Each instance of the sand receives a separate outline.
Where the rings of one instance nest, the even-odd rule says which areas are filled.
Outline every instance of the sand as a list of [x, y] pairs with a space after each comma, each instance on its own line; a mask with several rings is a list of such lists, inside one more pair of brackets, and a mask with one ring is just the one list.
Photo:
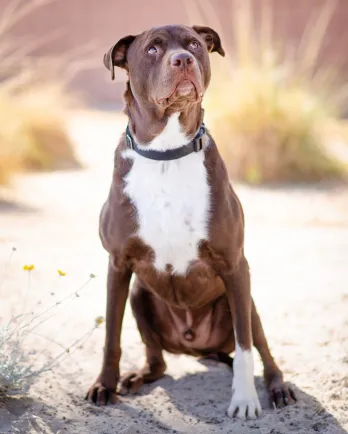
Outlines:
[[[246, 253], [252, 270], [252, 291], [274, 356], [298, 394], [299, 402], [287, 408], [275, 410], [270, 406], [262, 377], [262, 366], [255, 352], [256, 383], [263, 411], [259, 420], [243, 422], [229, 419], [226, 415], [231, 393], [232, 372], [227, 367], [213, 362], [203, 363], [193, 358], [165, 354], [168, 368], [166, 377], [142, 389], [137, 395], [122, 397], [114, 407], [98, 408], [84, 401], [85, 393], [100, 370], [105, 326], [98, 328], [85, 343], [59, 366], [39, 378], [27, 395], [2, 400], [0, 406], [0, 433], [128, 433], [240, 433], [271, 434], [290, 433], [315, 433], [344, 434], [348, 428], [348, 188], [333, 185], [261, 188], [235, 184], [246, 214]], [[11, 190], [1, 189], [0, 212], [0, 272], [4, 269], [12, 244], [17, 247], [0, 290], [1, 301], [0, 320], [9, 316], [22, 300], [27, 287], [27, 276], [21, 268], [23, 264], [35, 263], [28, 301], [33, 307], [40, 299], [45, 306], [75, 290], [88, 279], [90, 272], [98, 275], [86, 287], [79, 298], [73, 298], [58, 308], [54, 317], [40, 327], [41, 334], [68, 346], [94, 326], [94, 317], [104, 314], [107, 255], [100, 245], [97, 228], [99, 211], [108, 191], [113, 165], [113, 150], [125, 123], [122, 117], [105, 113], [76, 113], [71, 116], [69, 127], [85, 169], [76, 171], [17, 175]], [[131, 311], [127, 305], [122, 337], [122, 371], [140, 366], [143, 359], [143, 348]], [[44, 338], [34, 337], [29, 344], [37, 352], [44, 350], [53, 356], [62, 350]], [[65, 270], [68, 275], [57, 282], [57, 268]]]

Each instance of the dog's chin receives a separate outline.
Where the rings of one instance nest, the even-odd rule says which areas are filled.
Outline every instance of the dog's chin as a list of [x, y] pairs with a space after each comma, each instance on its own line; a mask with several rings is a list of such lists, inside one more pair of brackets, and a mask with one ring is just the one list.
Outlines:
[[171, 94], [166, 98], [160, 99], [159, 103], [162, 107], [167, 108], [172, 106], [183, 109], [188, 105], [197, 103], [202, 100], [202, 93], [199, 93], [195, 85], [192, 81], [188, 80], [184, 80], [179, 83]]

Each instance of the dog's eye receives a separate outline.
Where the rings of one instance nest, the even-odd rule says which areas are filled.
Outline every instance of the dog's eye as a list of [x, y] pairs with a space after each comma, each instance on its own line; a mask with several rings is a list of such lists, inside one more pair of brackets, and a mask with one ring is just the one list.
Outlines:
[[199, 46], [198, 42], [194, 41], [193, 40], [190, 44], [190, 47], [193, 49], [197, 49]]
[[148, 51], [149, 54], [153, 54], [157, 53], [157, 51], [156, 47], [153, 46], [149, 48]]

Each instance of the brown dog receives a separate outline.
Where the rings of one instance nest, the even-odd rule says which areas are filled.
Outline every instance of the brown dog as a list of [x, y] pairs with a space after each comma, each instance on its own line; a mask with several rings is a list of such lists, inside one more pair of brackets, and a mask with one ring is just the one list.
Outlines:
[[[113, 179], [108, 199], [101, 212], [100, 235], [104, 247], [110, 254], [107, 291], [106, 336], [103, 366], [100, 374], [88, 393], [88, 399], [100, 405], [116, 402], [116, 386], [120, 380], [120, 392], [135, 391], [143, 384], [155, 381], [162, 376], [166, 368], [162, 350], [196, 356], [214, 356], [219, 360], [229, 362], [228, 354], [234, 351], [232, 397], [228, 412], [229, 417], [254, 418], [262, 412], [254, 384], [252, 346], [256, 347], [262, 358], [266, 382], [273, 400], [278, 407], [288, 404], [296, 396], [283, 382], [282, 374], [270, 354], [260, 320], [250, 294], [249, 268], [244, 253], [244, 219], [241, 205], [230, 184], [225, 165], [212, 138], [202, 123], [203, 113], [201, 102], [210, 80], [209, 52], [224, 53], [218, 33], [207, 27], [174, 25], [154, 28], [136, 36], [128, 36], [122, 39], [105, 55], [104, 62], [114, 79], [114, 66], [125, 68], [129, 79], [125, 96], [129, 127], [121, 139], [116, 151]], [[136, 278], [130, 293], [130, 301], [146, 351], [146, 362], [143, 368], [120, 377], [119, 372], [121, 326], [131, 278], [134, 272]]]

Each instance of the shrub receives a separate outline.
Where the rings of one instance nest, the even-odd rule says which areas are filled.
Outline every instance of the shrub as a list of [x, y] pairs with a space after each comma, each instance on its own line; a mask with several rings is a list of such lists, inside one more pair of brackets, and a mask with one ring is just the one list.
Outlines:
[[[36, 270], [33, 264], [23, 266], [24, 272], [28, 273], [27, 287], [21, 312], [17, 312], [9, 318], [3, 318], [0, 322], [0, 397], [10, 395], [26, 393], [42, 373], [49, 371], [68, 357], [80, 347], [90, 337], [94, 330], [104, 322], [104, 317], [96, 317], [94, 326], [79, 338], [67, 346], [55, 341], [53, 337], [40, 335], [37, 328], [50, 319], [59, 307], [75, 297], [80, 297], [81, 292], [96, 276], [91, 273], [87, 281], [76, 290], [62, 298], [43, 308], [41, 301], [32, 306], [27, 306], [27, 295], [30, 290], [31, 274]], [[30, 336], [48, 340], [61, 349], [53, 358], [48, 356], [44, 350], [36, 351], [37, 345], [25, 345]], [[17, 249], [13, 248], [6, 265], [0, 276], [0, 291], [6, 279], [7, 267]], [[63, 278], [67, 274], [58, 269], [57, 279]], [[55, 294], [50, 292], [53, 299]]]
[[50, 71], [53, 60], [38, 61], [28, 58], [27, 53], [23, 52], [23, 44], [30, 51], [38, 47], [36, 43], [27, 39], [24, 44], [19, 41], [13, 41], [10, 35], [11, 28], [22, 19], [39, 7], [51, 0], [35, 0], [27, 4], [21, 0], [12, 0], [2, 13], [0, 23], [0, 51], [2, 55], [0, 67], [0, 184], [8, 183], [12, 172], [25, 169], [46, 170], [69, 168], [79, 166], [66, 126], [65, 121], [68, 110], [76, 102], [68, 93], [66, 88], [67, 78], [56, 69], [56, 78], [52, 79], [52, 74], [44, 76], [44, 71]]
[[15, 170], [25, 169], [48, 170], [79, 167], [65, 123], [66, 111], [69, 105], [69, 100], [58, 85], [46, 84], [40, 88], [33, 86], [25, 86], [25, 90], [16, 95], [6, 92], [6, 83], [0, 87], [0, 182], [6, 182], [10, 173]]
[[[260, 34], [256, 35], [257, 24], [254, 19], [250, 1], [246, 0], [233, 7], [233, 18], [231, 27], [234, 38], [234, 50], [228, 50], [227, 61], [214, 58], [216, 72], [206, 99], [208, 122], [226, 162], [231, 177], [254, 183], [284, 181], [317, 181], [323, 179], [342, 178], [346, 176], [346, 167], [334, 157], [330, 150], [329, 136], [333, 130], [338, 131], [340, 126], [339, 112], [328, 71], [318, 68], [318, 59], [323, 39], [333, 10], [330, 3], [320, 10], [316, 20], [311, 21], [311, 30], [305, 32], [301, 44], [305, 48], [298, 57], [286, 58], [287, 48], [284, 43], [280, 49], [276, 49], [272, 34], [272, 24], [271, 10], [266, 2], [261, 15]], [[204, 10], [214, 16], [211, 2], [204, 1]], [[198, 9], [190, 9], [196, 15], [200, 13]], [[223, 40], [229, 40], [222, 31]], [[219, 24], [215, 13], [215, 24]]]

